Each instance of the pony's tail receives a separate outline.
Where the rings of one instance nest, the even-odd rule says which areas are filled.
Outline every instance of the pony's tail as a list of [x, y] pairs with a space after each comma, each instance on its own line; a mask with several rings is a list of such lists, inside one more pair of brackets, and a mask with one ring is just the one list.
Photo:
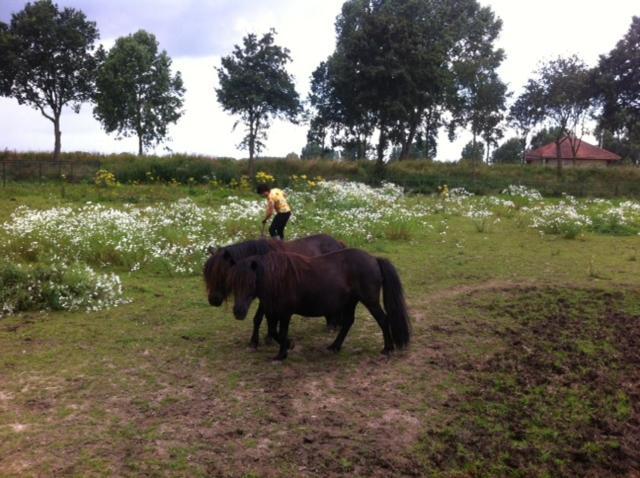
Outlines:
[[396, 269], [391, 262], [383, 258], [376, 258], [382, 274], [383, 282], [383, 301], [390, 327], [391, 334], [394, 346], [401, 349], [405, 347], [409, 344], [411, 333], [411, 328], [402, 285]]

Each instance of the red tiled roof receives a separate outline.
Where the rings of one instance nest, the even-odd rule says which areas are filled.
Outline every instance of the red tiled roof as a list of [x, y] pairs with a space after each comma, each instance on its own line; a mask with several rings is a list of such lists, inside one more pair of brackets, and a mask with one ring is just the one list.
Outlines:
[[[614, 153], [590, 144], [582, 140], [577, 140], [579, 144], [575, 160], [593, 160], [614, 161], [619, 160], [622, 158]], [[554, 142], [531, 151], [527, 152], [525, 157], [526, 161], [544, 159], [558, 159], [556, 143]], [[574, 160], [571, 144], [567, 137], [561, 139], [560, 148], [560, 159]]]

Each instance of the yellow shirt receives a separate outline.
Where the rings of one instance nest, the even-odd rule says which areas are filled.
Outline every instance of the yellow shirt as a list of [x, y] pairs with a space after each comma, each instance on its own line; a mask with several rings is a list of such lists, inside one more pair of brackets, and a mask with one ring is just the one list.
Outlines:
[[278, 213], [283, 213], [290, 212], [291, 210], [287, 202], [286, 197], [284, 193], [281, 189], [276, 188], [272, 188], [269, 193], [267, 198], [268, 204], [268, 208]]

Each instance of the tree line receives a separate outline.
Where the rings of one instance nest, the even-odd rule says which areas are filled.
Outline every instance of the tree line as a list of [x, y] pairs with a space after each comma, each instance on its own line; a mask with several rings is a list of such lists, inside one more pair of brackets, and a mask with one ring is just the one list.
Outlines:
[[53, 159], [58, 160], [61, 149], [61, 129], [60, 120], [63, 108], [68, 106], [77, 113], [84, 102], [94, 102], [93, 113], [108, 133], [116, 133], [118, 137], [138, 136], [138, 152], [141, 156], [145, 148], [158, 144], [166, 137], [168, 125], [178, 120], [182, 114], [184, 88], [180, 73], [171, 73], [171, 60], [165, 51], [158, 51], [158, 43], [154, 35], [143, 30], [119, 39], [107, 53], [102, 46], [95, 46], [100, 35], [95, 22], [88, 20], [83, 12], [72, 8], [60, 8], [50, 0], [40, 0], [33, 3], [27, 3], [23, 10], [13, 14], [9, 24], [0, 23], [0, 95], [14, 97], [19, 103], [31, 106], [54, 124], [54, 144]]
[[[471, 161], [520, 162], [535, 136], [559, 143], [566, 136], [576, 149], [591, 119], [596, 121], [596, 132], [605, 147], [640, 163], [640, 17], [634, 17], [629, 31], [610, 53], [602, 55], [597, 66], [590, 68], [577, 56], [555, 59], [540, 66], [516, 99], [496, 72], [506, 57], [503, 50], [495, 46], [503, 24], [490, 7], [482, 7], [477, 0], [346, 0], [335, 23], [336, 50], [313, 71], [308, 98], [301, 100], [287, 67], [292, 60], [288, 49], [276, 44], [274, 29], [263, 35], [249, 34], [220, 63], [215, 94], [223, 109], [237, 117], [245, 132], [240, 146], [248, 151], [252, 172], [255, 158], [265, 145], [269, 126], [276, 117], [308, 124], [307, 142], [301, 157], [342, 157], [350, 159], [374, 159], [381, 171], [388, 160], [429, 159], [436, 156], [440, 131], [447, 131], [451, 140], [462, 127], [471, 131], [472, 139], [461, 155]], [[119, 39], [109, 51], [95, 44], [99, 38], [98, 26], [77, 9], [60, 9], [50, 0], [38, 0], [13, 15], [9, 24], [0, 23], [0, 93], [39, 110], [54, 126], [54, 158], [59, 156], [61, 145], [60, 118], [63, 106], [78, 111], [82, 103], [92, 102], [94, 115], [109, 134], [138, 137], [138, 153], [165, 140], [169, 124], [177, 122], [183, 113], [185, 87], [179, 72], [172, 73], [170, 56], [160, 48], [154, 35], [143, 30]], [[500, 145], [508, 127], [518, 133]]]

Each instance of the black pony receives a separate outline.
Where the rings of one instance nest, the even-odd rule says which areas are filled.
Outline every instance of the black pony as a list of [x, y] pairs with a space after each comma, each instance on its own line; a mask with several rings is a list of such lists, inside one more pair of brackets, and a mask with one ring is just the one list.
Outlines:
[[[209, 303], [213, 306], [219, 307], [229, 295], [230, 291], [227, 286], [229, 272], [235, 264], [246, 257], [266, 254], [272, 251], [283, 251], [296, 253], [305, 256], [315, 256], [343, 249], [345, 244], [326, 234], [318, 234], [290, 241], [284, 241], [269, 239], [252, 240], [224, 247], [216, 250], [210, 249], [210, 256], [204, 265], [203, 274], [207, 289]], [[250, 341], [251, 346], [257, 348], [259, 341], [259, 330], [264, 314], [263, 309], [260, 304], [253, 320], [253, 331]], [[335, 327], [338, 323], [327, 320], [328, 326]]]
[[[297, 254], [277, 252], [247, 258], [237, 263], [229, 275], [229, 287], [234, 293], [234, 314], [237, 319], [244, 319], [253, 298], [258, 298], [267, 316], [270, 333], [275, 333], [275, 323], [279, 325], [278, 335], [273, 337], [281, 346], [275, 360], [285, 359], [289, 347], [288, 332], [289, 322], [293, 314], [311, 317], [326, 316], [340, 323], [342, 328], [329, 349], [338, 352], [355, 318], [355, 308], [359, 302], [363, 303], [376, 320], [382, 331], [384, 340], [383, 353], [389, 353], [395, 348], [404, 348], [410, 341], [410, 325], [402, 286], [395, 267], [387, 259], [373, 257], [364, 251], [356, 249], [346, 249], [316, 257], [305, 257]], [[381, 288], [383, 293], [384, 311], [379, 302]]]

